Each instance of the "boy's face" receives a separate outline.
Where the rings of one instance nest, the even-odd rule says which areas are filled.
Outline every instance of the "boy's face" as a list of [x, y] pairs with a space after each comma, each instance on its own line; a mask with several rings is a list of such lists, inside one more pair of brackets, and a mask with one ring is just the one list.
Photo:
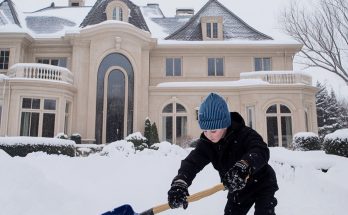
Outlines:
[[225, 135], [227, 128], [222, 128], [224, 129], [209, 130], [205, 130], [203, 131], [205, 136], [212, 142], [215, 143], [219, 142], [221, 138], [223, 138]]

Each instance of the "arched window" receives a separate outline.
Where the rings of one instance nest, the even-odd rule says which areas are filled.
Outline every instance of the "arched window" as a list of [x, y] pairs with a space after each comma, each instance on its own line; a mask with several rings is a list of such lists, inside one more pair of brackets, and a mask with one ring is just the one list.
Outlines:
[[187, 137], [187, 112], [184, 106], [178, 103], [174, 102], [165, 106], [162, 111], [162, 139], [175, 144], [179, 144], [179, 145], [185, 141]]
[[123, 21], [123, 11], [121, 7], [116, 7], [113, 9], [112, 18], [114, 20]]
[[267, 130], [268, 145], [271, 146], [278, 146], [289, 147], [292, 141], [292, 115], [290, 109], [286, 106], [282, 104], [273, 104], [268, 108], [266, 112]]

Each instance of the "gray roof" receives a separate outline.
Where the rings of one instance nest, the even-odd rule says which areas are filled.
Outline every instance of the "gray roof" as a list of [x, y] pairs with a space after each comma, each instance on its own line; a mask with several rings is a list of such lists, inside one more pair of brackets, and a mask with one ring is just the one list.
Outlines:
[[[107, 20], [105, 10], [108, 4], [108, 3], [113, 0], [97, 0], [96, 2], [90, 11], [81, 24], [80, 27], [85, 27], [85, 26], [97, 24]], [[119, 0], [124, 2], [128, 7], [130, 11], [129, 23], [137, 27], [146, 31], [150, 31], [146, 23], [139, 7], [130, 1], [128, 0]]]
[[[19, 23], [18, 17], [16, 11], [14, 7], [14, 3], [10, 0], [4, 0], [4, 1], [0, 3], [0, 11], [2, 11], [2, 13], [0, 13], [0, 25], [11, 24], [15, 24], [19, 26], [21, 26], [20, 21]], [[9, 21], [10, 23], [7, 22]]]
[[197, 41], [202, 40], [202, 34], [201, 27], [200, 18], [206, 16], [223, 16], [223, 36], [224, 40], [240, 39], [247, 40], [272, 40], [272, 38], [256, 30], [247, 24], [237, 16], [216, 0], [209, 0], [201, 9], [198, 13], [193, 16], [187, 23], [164, 39], [169, 40]]
[[164, 32], [168, 34], [169, 35], [173, 33], [186, 24], [189, 19], [190, 18], [184, 17], [167, 17], [169, 18], [163, 17], [165, 18], [151, 18], [152, 21], [161, 26], [164, 30]]

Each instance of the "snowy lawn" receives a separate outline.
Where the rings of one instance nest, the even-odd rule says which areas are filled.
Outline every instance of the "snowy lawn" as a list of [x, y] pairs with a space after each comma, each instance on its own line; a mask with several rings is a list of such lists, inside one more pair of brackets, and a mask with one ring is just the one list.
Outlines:
[[[167, 193], [171, 180], [176, 174], [181, 161], [189, 151], [166, 143], [161, 143], [158, 151], [148, 150], [134, 154], [131, 148], [124, 147], [121, 143], [110, 145], [103, 152], [105, 156], [95, 155], [87, 157], [72, 157], [33, 153], [25, 157], [9, 157], [4, 151], [0, 150], [0, 199], [1, 205], [0, 214], [7, 215], [47, 215], [96, 215], [127, 203], [131, 205], [136, 212], [141, 212], [159, 204], [166, 203]], [[276, 209], [277, 214], [284, 215], [344, 215], [348, 210], [347, 200], [348, 196], [348, 159], [332, 155], [327, 155], [321, 151], [306, 152], [292, 151], [281, 148], [271, 148], [271, 158], [270, 163], [274, 168], [277, 174], [280, 190], [276, 193], [279, 203]], [[162, 215], [222, 215], [227, 195], [226, 191], [222, 191], [214, 195], [189, 205], [187, 210], [180, 209], [163, 212]], [[219, 182], [218, 174], [210, 164], [196, 178], [189, 190], [191, 194], [215, 185]], [[325, 174], [321, 169], [328, 170]], [[248, 214], [254, 214], [252, 209]]]

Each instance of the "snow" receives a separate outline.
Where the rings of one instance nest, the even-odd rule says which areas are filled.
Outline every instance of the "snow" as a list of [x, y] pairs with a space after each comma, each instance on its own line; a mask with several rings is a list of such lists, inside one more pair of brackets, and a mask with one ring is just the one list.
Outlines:
[[160, 88], [165, 87], [177, 88], [186, 87], [235, 87], [248, 86], [263, 85], [267, 85], [270, 83], [261, 80], [259, 79], [241, 79], [243, 80], [233, 81], [220, 81], [200, 82], [164, 82], [157, 85], [156, 87]]
[[325, 139], [332, 139], [332, 140], [336, 139], [340, 139], [344, 141], [347, 141], [348, 143], [348, 129], [340, 129], [338, 130], [337, 130], [334, 132], [325, 136]]
[[[137, 213], [167, 202], [167, 193], [172, 179], [176, 174], [181, 160], [188, 154], [191, 149], [184, 149], [166, 142], [157, 144], [158, 150], [146, 150], [135, 152], [131, 144], [123, 140], [107, 145], [101, 153], [83, 157], [70, 157], [59, 155], [49, 155], [39, 152], [30, 154], [25, 157], [9, 157], [4, 151], [0, 150], [0, 190], [1, 214], [12, 215], [38, 215], [42, 214], [59, 215], [74, 215], [78, 214], [93, 215], [102, 213], [125, 204], [130, 204]], [[276, 209], [277, 214], [286, 215], [300, 214], [313, 215], [344, 215], [348, 209], [346, 202], [348, 198], [348, 184], [342, 181], [348, 177], [348, 159], [333, 155], [328, 155], [321, 151], [290, 151], [284, 148], [271, 148], [271, 158], [269, 162], [276, 172], [280, 189], [276, 194], [279, 203]], [[227, 191], [220, 191], [214, 195], [190, 204], [187, 210], [179, 209], [166, 211], [160, 214], [167, 215], [200, 215], [222, 214], [226, 200]], [[189, 189], [190, 194], [209, 188], [220, 182], [217, 173], [210, 164], [198, 175]], [[17, 137], [17, 142], [22, 142], [29, 138]], [[250, 210], [249, 215], [253, 214], [253, 209]], [[328, 170], [325, 174], [322, 170]]]

